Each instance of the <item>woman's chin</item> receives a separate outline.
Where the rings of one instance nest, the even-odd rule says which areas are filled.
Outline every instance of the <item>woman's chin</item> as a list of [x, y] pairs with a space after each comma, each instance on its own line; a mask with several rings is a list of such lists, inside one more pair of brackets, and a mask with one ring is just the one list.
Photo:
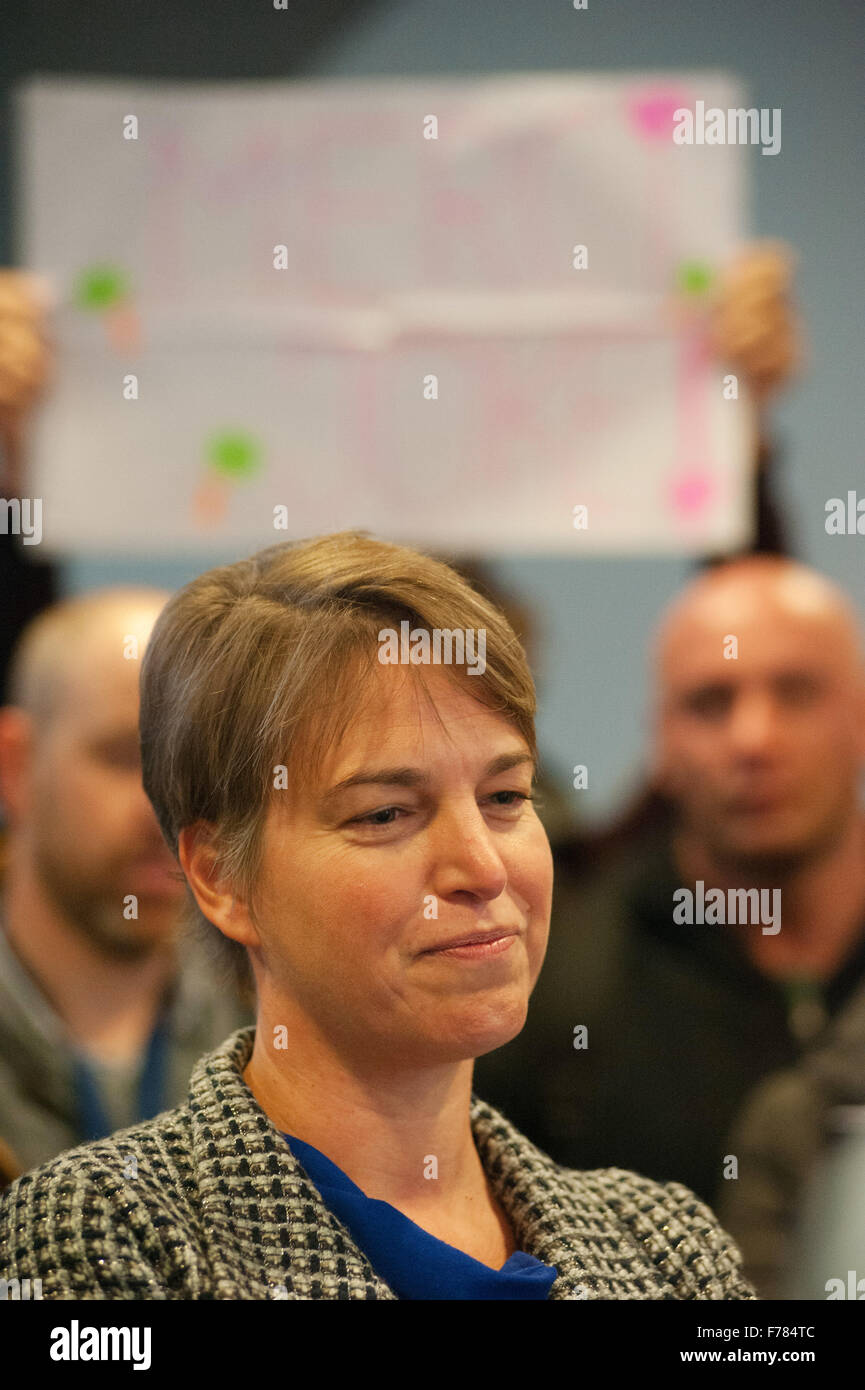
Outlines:
[[491, 1000], [481, 1009], [475, 1008], [471, 1014], [444, 1021], [436, 1036], [437, 1051], [443, 1048], [452, 1053], [452, 1060], [465, 1060], [480, 1057], [508, 1043], [521, 1032], [526, 1020], [528, 1004], [527, 995], [522, 990], [518, 996], [499, 1000], [496, 1005]]

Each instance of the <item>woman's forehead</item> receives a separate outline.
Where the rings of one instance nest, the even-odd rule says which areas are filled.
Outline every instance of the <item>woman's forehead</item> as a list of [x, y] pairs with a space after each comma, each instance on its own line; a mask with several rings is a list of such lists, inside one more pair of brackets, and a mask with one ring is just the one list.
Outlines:
[[485, 702], [483, 689], [479, 685], [476, 693], [470, 688], [471, 676], [460, 679], [434, 668], [430, 670], [407, 667], [380, 667], [368, 673], [363, 690], [358, 692], [357, 706], [345, 730], [343, 744], [402, 742], [428, 738], [434, 729], [443, 737], [458, 738], [461, 731], [471, 729], [474, 737], [482, 730], [491, 737], [499, 729], [514, 728], [507, 716], [495, 711]]
[[388, 667], [370, 673], [340, 737], [325, 749], [316, 783], [323, 794], [362, 767], [419, 767], [460, 757], [480, 764], [503, 754], [530, 754], [527, 742], [511, 719], [482, 702], [468, 687], [439, 671], [425, 671], [421, 677], [417, 671]]

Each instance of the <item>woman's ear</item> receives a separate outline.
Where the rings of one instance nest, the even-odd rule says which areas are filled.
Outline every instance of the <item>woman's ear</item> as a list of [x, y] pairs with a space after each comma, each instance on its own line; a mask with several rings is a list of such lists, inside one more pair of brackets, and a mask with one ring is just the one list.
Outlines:
[[228, 937], [246, 947], [260, 945], [259, 938], [246, 903], [237, 896], [231, 883], [222, 873], [214, 828], [206, 822], [197, 822], [181, 830], [178, 840], [178, 858], [191, 890], [203, 915]]

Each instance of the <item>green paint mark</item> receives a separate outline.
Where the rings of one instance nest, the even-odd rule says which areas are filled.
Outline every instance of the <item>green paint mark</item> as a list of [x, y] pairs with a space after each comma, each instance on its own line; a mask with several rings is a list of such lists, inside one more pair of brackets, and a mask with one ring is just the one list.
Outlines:
[[209, 465], [215, 470], [232, 478], [238, 479], [250, 476], [258, 469], [262, 461], [263, 451], [258, 441], [250, 434], [237, 430], [227, 430], [211, 436], [206, 445], [206, 455]]
[[707, 263], [699, 261], [687, 261], [680, 265], [677, 272], [678, 287], [688, 295], [700, 295], [705, 293], [713, 283], [714, 273], [712, 269]]
[[128, 298], [129, 292], [129, 283], [127, 274], [118, 267], [108, 265], [97, 265], [88, 268], [80, 274], [75, 289], [75, 300], [79, 308], [89, 311], [100, 311], [114, 307]]

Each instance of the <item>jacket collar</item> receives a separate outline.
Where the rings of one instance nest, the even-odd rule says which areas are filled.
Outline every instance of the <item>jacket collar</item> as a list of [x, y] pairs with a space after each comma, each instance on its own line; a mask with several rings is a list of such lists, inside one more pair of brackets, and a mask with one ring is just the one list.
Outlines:
[[[376, 1273], [343, 1224], [333, 1215], [276, 1127], [259, 1106], [242, 1075], [253, 1049], [255, 1028], [239, 1030], [197, 1064], [191, 1078], [192, 1150], [211, 1265], [222, 1298], [319, 1298], [322, 1276], [341, 1279], [348, 1298], [393, 1299], [398, 1296]], [[558, 1274], [549, 1298], [599, 1297], [591, 1268], [598, 1265], [581, 1234], [581, 1205], [566, 1173], [523, 1137], [500, 1113], [472, 1095], [470, 1115], [475, 1142], [490, 1184], [512, 1223], [519, 1248], [556, 1267]]]

